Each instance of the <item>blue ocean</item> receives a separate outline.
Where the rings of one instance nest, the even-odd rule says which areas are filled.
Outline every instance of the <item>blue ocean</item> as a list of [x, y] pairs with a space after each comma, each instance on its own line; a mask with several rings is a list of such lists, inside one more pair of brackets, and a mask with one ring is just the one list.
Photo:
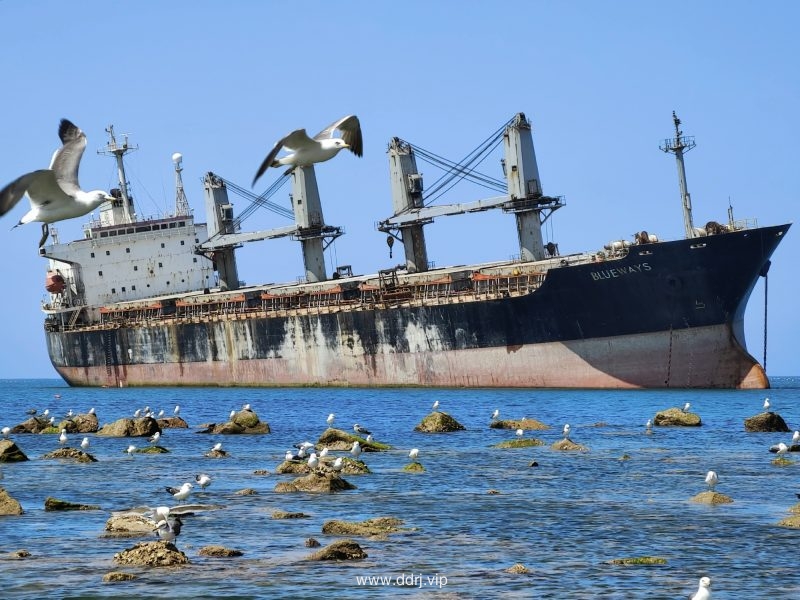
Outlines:
[[[792, 429], [800, 429], [800, 377], [781, 377], [766, 391], [660, 390], [656, 391], [359, 389], [242, 389], [166, 388], [74, 389], [57, 380], [7, 380], [0, 382], [1, 428], [25, 421], [29, 408], [59, 416], [94, 409], [103, 426], [146, 406], [169, 415], [178, 404], [189, 429], [165, 429], [159, 444], [169, 453], [126, 455], [128, 444], [147, 445], [145, 438], [112, 438], [89, 435], [96, 463], [82, 464], [42, 457], [59, 446], [56, 434], [11, 435], [30, 461], [0, 465], [2, 487], [23, 505], [24, 515], [0, 517], [0, 588], [3, 598], [367, 598], [396, 596], [458, 598], [686, 598], [696, 590], [699, 577], [710, 576], [714, 599], [800, 599], [799, 530], [777, 526], [799, 502], [800, 454], [788, 453], [789, 465], [774, 465], [770, 445], [791, 442], [791, 433], [746, 433], [743, 420], [761, 412], [765, 396]], [[350, 431], [356, 422], [371, 430], [376, 440], [392, 446], [388, 452], [361, 454], [372, 474], [343, 476], [357, 489], [333, 494], [275, 493], [276, 484], [296, 477], [274, 473], [287, 451], [300, 441], [317, 442], [330, 412], [336, 414], [334, 426]], [[165, 569], [114, 565], [113, 555], [149, 538], [105, 538], [103, 529], [112, 512], [138, 506], [175, 505], [164, 487], [177, 486], [203, 472], [213, 477], [210, 487], [192, 493], [191, 502], [219, 506], [187, 517], [175, 545], [189, 557], [189, 565]], [[402, 518], [407, 531], [382, 537], [354, 538], [369, 556], [362, 560], [335, 563], [310, 561], [305, 539], [314, 537], [324, 546], [339, 538], [321, 533], [323, 523], [332, 519], [355, 521], [385, 516]], [[262, 436], [199, 434], [200, 424], [223, 422], [246, 402], [273, 431]], [[552, 428], [523, 434], [546, 442], [533, 448], [499, 449], [494, 444], [517, 438], [514, 431], [488, 428], [495, 409], [502, 419], [534, 418]], [[702, 419], [702, 427], [644, 429], [656, 412], [687, 403]], [[436, 401], [467, 430], [427, 435], [413, 431]], [[705, 490], [704, 475], [713, 468], [719, 475], [717, 490], [735, 501], [724, 505], [696, 504], [690, 498]], [[45, 512], [48, 497], [102, 507], [93, 511]], [[587, 452], [564, 452], [551, 449], [569, 422], [572, 440], [588, 448]], [[207, 544], [242, 550], [241, 557], [203, 557], [198, 551]], [[665, 558], [666, 564], [616, 566], [611, 560], [646, 556]], [[425, 473], [404, 473], [410, 448], [417, 448]], [[105, 584], [102, 577], [113, 570], [135, 574], [132, 581]], [[307, 513], [308, 519], [275, 520], [270, 516], [277, 510]], [[219, 441], [230, 455], [224, 459], [203, 456]], [[529, 570], [522, 575], [505, 572], [518, 562]], [[11, 558], [18, 549], [30, 552], [27, 558]], [[74, 435], [67, 444], [77, 448], [82, 436]], [[236, 494], [251, 487], [256, 494]]]

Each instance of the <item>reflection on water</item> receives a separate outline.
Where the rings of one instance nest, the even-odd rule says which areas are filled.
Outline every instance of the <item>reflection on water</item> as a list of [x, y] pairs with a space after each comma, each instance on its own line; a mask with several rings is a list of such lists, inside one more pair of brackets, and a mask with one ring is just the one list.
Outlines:
[[[83, 465], [40, 458], [58, 446], [56, 435], [17, 435], [15, 440], [31, 461], [2, 466], [4, 488], [25, 508], [22, 517], [0, 517], [1, 553], [25, 548], [32, 556], [22, 560], [0, 559], [0, 583], [7, 598], [173, 597], [312, 598], [333, 594], [344, 597], [423, 596], [434, 590], [445, 597], [594, 598], [679, 598], [693, 593], [702, 574], [712, 577], [714, 598], [800, 598], [800, 581], [794, 550], [800, 532], [775, 526], [797, 501], [800, 454], [786, 467], [773, 466], [769, 445], [791, 441], [791, 434], [745, 434], [743, 420], [761, 411], [765, 395], [791, 428], [800, 428], [799, 378], [780, 378], [770, 391], [648, 391], [353, 389], [69, 389], [57, 381], [5, 381], [0, 389], [0, 427], [24, 421], [29, 407], [59, 415], [95, 408], [102, 425], [147, 406], [170, 413], [177, 403], [190, 430], [166, 429], [160, 442], [169, 454], [126, 456], [129, 439], [91, 437], [90, 451], [100, 462]], [[146, 569], [115, 566], [113, 555], [141, 540], [102, 537], [111, 510], [170, 503], [164, 486], [178, 486], [200, 472], [210, 473], [214, 482], [203, 492], [195, 491], [190, 500], [224, 507], [186, 518], [177, 546], [188, 555], [191, 565], [173, 569]], [[374, 474], [345, 476], [358, 489], [333, 495], [274, 494], [275, 484], [292, 477], [273, 474], [287, 449], [304, 440], [316, 441], [330, 412], [336, 413], [336, 426], [349, 430], [356, 421], [372, 430], [376, 440], [393, 445], [389, 452], [361, 455]], [[369, 556], [364, 561], [330, 564], [310, 563], [304, 541], [311, 536], [326, 545], [336, 538], [321, 534], [322, 523], [331, 519], [359, 520], [380, 516], [397, 516], [412, 530], [380, 539], [357, 539]], [[247, 401], [273, 431], [260, 436], [211, 436], [194, 432], [200, 424], [223, 421]], [[515, 437], [514, 432], [487, 428], [495, 408], [502, 418], [532, 417], [551, 425], [551, 430], [524, 434], [547, 442], [543, 446], [507, 451], [490, 446]], [[647, 436], [644, 425], [657, 411], [688, 402], [704, 421], [701, 428], [656, 428]], [[423, 434], [412, 431], [436, 400], [468, 430], [449, 434]], [[690, 498], [705, 489], [704, 477], [709, 468], [719, 473], [718, 491], [734, 498], [734, 504], [711, 506], [689, 503]], [[101, 511], [55, 513], [43, 511], [47, 496], [101, 506]], [[590, 448], [581, 454], [552, 451], [565, 422], [572, 426], [572, 439]], [[609, 560], [637, 556], [660, 556], [668, 561], [662, 566], [611, 566]], [[212, 543], [243, 550], [243, 558], [200, 557], [199, 549]], [[425, 474], [403, 473], [411, 447], [419, 448]], [[115, 569], [136, 573], [135, 581], [103, 584], [102, 576]], [[308, 513], [309, 519], [272, 520], [275, 509]], [[230, 457], [209, 460], [202, 455], [220, 440]], [[504, 572], [516, 562], [528, 567], [529, 575]], [[243, 488], [255, 488], [256, 495], [236, 495]], [[76, 448], [81, 437], [73, 436], [68, 444]], [[254, 475], [259, 468], [271, 471], [271, 475]]]

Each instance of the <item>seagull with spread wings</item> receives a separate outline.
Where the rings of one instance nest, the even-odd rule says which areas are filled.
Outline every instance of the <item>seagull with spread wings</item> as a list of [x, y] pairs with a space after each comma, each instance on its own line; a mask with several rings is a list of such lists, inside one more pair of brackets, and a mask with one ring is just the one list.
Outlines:
[[58, 132], [62, 145], [54, 154], [49, 168], [37, 170], [21, 176], [0, 190], [0, 217], [10, 211], [26, 193], [30, 201], [31, 208], [20, 220], [16, 226], [36, 221], [42, 222], [42, 237], [39, 243], [39, 248], [43, 246], [49, 234], [49, 223], [74, 218], [87, 214], [104, 202], [114, 199], [107, 192], [100, 190], [86, 192], [81, 189], [78, 182], [79, 165], [87, 143], [86, 135], [77, 126], [67, 119], [61, 119]]
[[[346, 148], [360, 158], [363, 154], [363, 145], [362, 134], [359, 119], [354, 115], [349, 115], [338, 120], [331, 124], [312, 138], [308, 137], [305, 129], [297, 129], [278, 141], [259, 167], [253, 181], [253, 186], [269, 167], [290, 166], [286, 173], [290, 173], [295, 167], [304, 166], [326, 161], [332, 158], [341, 150]], [[284, 148], [291, 153], [277, 159], [278, 153]], [[340, 132], [341, 137], [333, 137], [336, 131]]]

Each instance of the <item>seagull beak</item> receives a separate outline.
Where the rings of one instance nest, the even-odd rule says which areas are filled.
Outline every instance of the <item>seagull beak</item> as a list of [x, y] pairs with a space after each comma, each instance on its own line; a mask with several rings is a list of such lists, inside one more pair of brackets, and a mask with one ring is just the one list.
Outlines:
[[342, 144], [343, 148], [350, 148], [350, 145], [346, 143], [344, 143]]

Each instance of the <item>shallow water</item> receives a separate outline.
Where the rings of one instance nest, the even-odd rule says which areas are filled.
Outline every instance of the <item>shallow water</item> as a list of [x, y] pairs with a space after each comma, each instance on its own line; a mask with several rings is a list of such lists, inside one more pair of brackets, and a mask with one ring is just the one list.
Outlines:
[[[18, 435], [13, 438], [31, 461], [2, 465], [2, 486], [23, 505], [24, 515], [0, 517], [0, 587], [3, 598], [153, 598], [291, 598], [404, 596], [546, 598], [685, 598], [694, 591], [701, 575], [712, 577], [714, 598], [799, 598], [800, 578], [795, 551], [800, 531], [776, 526], [797, 501], [800, 454], [787, 466], [774, 466], [768, 448], [792, 435], [745, 433], [743, 419], [761, 412], [764, 395], [792, 429], [800, 427], [800, 378], [776, 378], [770, 391], [675, 391], [347, 389], [72, 389], [56, 380], [9, 380], [0, 382], [1, 427], [25, 421], [27, 408], [48, 409], [56, 416], [95, 408], [102, 426], [145, 406], [170, 413], [177, 403], [190, 430], [165, 429], [160, 443], [169, 454], [126, 456], [125, 447], [147, 441], [93, 436], [89, 450], [100, 462], [85, 465], [41, 458], [59, 446], [55, 435]], [[275, 484], [293, 477], [273, 473], [288, 448], [303, 440], [317, 441], [329, 412], [336, 413], [336, 426], [349, 430], [357, 421], [393, 447], [389, 452], [362, 454], [373, 474], [344, 477], [358, 489], [332, 495], [274, 494]], [[142, 540], [102, 537], [111, 510], [172, 503], [164, 488], [192, 480], [201, 471], [214, 478], [208, 490], [192, 494], [191, 502], [224, 506], [186, 518], [177, 545], [192, 561], [185, 567], [145, 569], [115, 566], [112, 556]], [[394, 515], [415, 531], [391, 535], [387, 539], [355, 538], [369, 556], [366, 560], [332, 564], [307, 561], [306, 537], [316, 537], [324, 546], [337, 538], [320, 533], [323, 522], [332, 519], [359, 520]], [[272, 434], [255, 436], [214, 436], [195, 433], [198, 424], [223, 421], [246, 401], [272, 427]], [[536, 418], [553, 429], [524, 434], [547, 442], [543, 447], [500, 450], [489, 446], [515, 437], [513, 431], [488, 429], [491, 413], [498, 407], [502, 418]], [[657, 428], [647, 436], [643, 424], [658, 411], [687, 402], [704, 421], [701, 428]], [[423, 434], [412, 431], [436, 400], [468, 430], [449, 434]], [[690, 498], [705, 489], [704, 476], [710, 468], [719, 473], [718, 491], [734, 498], [734, 504], [711, 506], [690, 503]], [[47, 496], [101, 506], [100, 511], [56, 513], [43, 511]], [[557, 452], [549, 448], [568, 421], [573, 440], [590, 448], [583, 454]], [[665, 557], [667, 565], [618, 567], [607, 563], [612, 559], [647, 555]], [[202, 558], [199, 549], [214, 543], [244, 551], [240, 558]], [[411, 447], [419, 447], [424, 474], [402, 473]], [[115, 570], [134, 572], [138, 578], [130, 582], [103, 584], [102, 575]], [[310, 519], [272, 520], [274, 509], [306, 512]], [[231, 456], [214, 460], [202, 456], [219, 440]], [[3, 553], [26, 548], [32, 557], [22, 560], [5, 559]], [[531, 573], [513, 576], [503, 570], [521, 562]], [[388, 584], [360, 584], [361, 577], [387, 578]], [[235, 495], [242, 488], [255, 488], [257, 495]], [[68, 444], [76, 448], [82, 436], [73, 435]], [[256, 469], [268, 469], [270, 476], [254, 475]]]

